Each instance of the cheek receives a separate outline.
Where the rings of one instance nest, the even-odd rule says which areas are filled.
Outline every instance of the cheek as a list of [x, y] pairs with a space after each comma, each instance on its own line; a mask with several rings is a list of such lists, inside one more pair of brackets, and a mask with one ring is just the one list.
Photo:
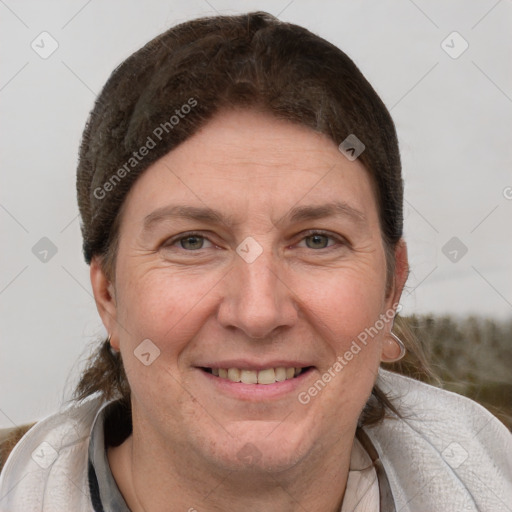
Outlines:
[[380, 362], [380, 333], [373, 336], [367, 334], [374, 325], [383, 311], [385, 283], [385, 278], [368, 268], [366, 273], [352, 272], [338, 272], [330, 278], [321, 281], [310, 276], [302, 278], [303, 296], [308, 297], [303, 309], [309, 316], [308, 321], [319, 339], [318, 350], [323, 352], [323, 365], [319, 367], [318, 379], [309, 388], [302, 390], [301, 403], [314, 417], [323, 418], [325, 425], [351, 426], [354, 418], [358, 418], [372, 390]]
[[[120, 341], [123, 364], [130, 386], [133, 398], [149, 417], [158, 418], [169, 425], [179, 423], [180, 407], [175, 405], [188, 400], [186, 381], [188, 375], [181, 370], [189, 370], [181, 356], [207, 320], [212, 310], [212, 301], [215, 301], [215, 286], [221, 276], [209, 275], [193, 278], [190, 273], [186, 275], [166, 270], [153, 268], [140, 272], [132, 279], [119, 280], [120, 283], [126, 283], [119, 291], [118, 314], [119, 323], [123, 326], [120, 330]], [[156, 351], [151, 345], [143, 351], [138, 349], [143, 341], [149, 339], [157, 347]], [[146, 366], [143, 360], [136, 356], [149, 352], [150, 364]], [[160, 405], [171, 397], [174, 405], [171, 409]], [[165, 394], [167, 398], [163, 399], [162, 390], [166, 390]], [[171, 410], [176, 417], [168, 417]]]
[[338, 269], [329, 275], [316, 275], [309, 273], [296, 282], [297, 294], [306, 298], [303, 311], [310, 316], [307, 320], [315, 331], [315, 336], [319, 338], [318, 350], [323, 352], [323, 364], [319, 369], [319, 378], [321, 382], [304, 391], [303, 399], [319, 414], [339, 424], [351, 418], [357, 418], [373, 387], [380, 361], [380, 340], [381, 332], [375, 333], [371, 328], [375, 326], [382, 313], [385, 302], [385, 265], [382, 257], [382, 266], [377, 264]]
[[214, 273], [194, 277], [190, 272], [186, 273], [168, 269], [153, 268], [134, 271], [135, 278], [118, 281], [128, 283], [119, 290], [118, 319], [123, 328], [121, 334], [121, 342], [128, 348], [134, 349], [143, 340], [149, 338], [163, 351], [177, 354], [202, 326], [202, 317], [207, 315], [206, 309], [215, 295], [215, 286], [220, 276]]
[[320, 327], [324, 327], [326, 334], [325, 338], [331, 340], [332, 344], [340, 350], [351, 339], [375, 323], [379, 316], [383, 311], [385, 300], [385, 266], [380, 273], [378, 265], [361, 265], [348, 268], [342, 268], [326, 273], [324, 269], [316, 274], [312, 272], [306, 273], [296, 280], [294, 287], [297, 296], [303, 299], [303, 309], [310, 312], [312, 316], [311, 322]]

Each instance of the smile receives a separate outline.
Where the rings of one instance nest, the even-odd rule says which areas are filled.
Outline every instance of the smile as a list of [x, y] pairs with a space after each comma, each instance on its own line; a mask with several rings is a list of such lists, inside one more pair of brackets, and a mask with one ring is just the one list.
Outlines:
[[309, 367], [302, 368], [294, 367], [278, 367], [259, 370], [255, 370], [234, 368], [202, 368], [204, 371], [222, 379], [226, 379], [235, 383], [268, 385], [293, 379], [309, 369]]

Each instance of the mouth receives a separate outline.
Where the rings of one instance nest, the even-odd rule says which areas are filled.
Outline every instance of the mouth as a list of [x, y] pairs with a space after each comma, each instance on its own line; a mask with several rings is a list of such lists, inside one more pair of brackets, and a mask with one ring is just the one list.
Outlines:
[[299, 367], [289, 367], [280, 366], [261, 369], [244, 369], [233, 367], [228, 368], [210, 367], [200, 367], [202, 371], [219, 379], [228, 381], [232, 383], [237, 383], [251, 385], [265, 386], [296, 379], [301, 376], [309, 372], [314, 368], [313, 366]]

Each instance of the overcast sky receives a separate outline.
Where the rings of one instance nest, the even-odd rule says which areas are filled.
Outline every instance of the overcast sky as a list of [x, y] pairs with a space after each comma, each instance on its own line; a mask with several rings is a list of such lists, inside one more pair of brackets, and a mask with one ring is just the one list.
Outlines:
[[86, 345], [104, 332], [92, 298], [87, 265], [83, 262], [75, 190], [75, 173], [80, 135], [95, 97], [115, 66], [147, 41], [174, 24], [197, 16], [265, 9], [283, 20], [301, 24], [339, 46], [354, 60], [384, 100], [396, 123], [401, 147], [406, 188], [405, 227], [412, 272], [403, 299], [404, 313], [476, 314], [503, 319], [512, 315], [512, 141], [512, 36], [512, 4], [511, 0], [449, 1], [444, 0], [330, 1], [297, 0], [240, 2], [215, 0], [158, 1], [110, 0], [25, 1], [3, 0], [0, 4], [0, 81], [1, 155], [0, 220], [3, 243], [0, 258], [1, 345], [0, 350], [0, 427], [38, 418], [54, 410], [76, 378], [77, 360]]

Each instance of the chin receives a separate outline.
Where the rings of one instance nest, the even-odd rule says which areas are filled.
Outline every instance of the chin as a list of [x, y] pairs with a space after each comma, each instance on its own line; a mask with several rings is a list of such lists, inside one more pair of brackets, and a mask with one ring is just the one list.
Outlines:
[[222, 465], [228, 471], [268, 472], [278, 473], [290, 469], [302, 460], [306, 458], [311, 448], [309, 440], [306, 435], [302, 436], [289, 431], [289, 425], [283, 425], [283, 431], [279, 432], [279, 428], [274, 421], [270, 425], [266, 424], [264, 430], [260, 424], [252, 428], [246, 425], [244, 429], [240, 428], [238, 435], [230, 436], [224, 443], [212, 442], [211, 446], [215, 446], [214, 453], [209, 454], [212, 458], [212, 463]]

